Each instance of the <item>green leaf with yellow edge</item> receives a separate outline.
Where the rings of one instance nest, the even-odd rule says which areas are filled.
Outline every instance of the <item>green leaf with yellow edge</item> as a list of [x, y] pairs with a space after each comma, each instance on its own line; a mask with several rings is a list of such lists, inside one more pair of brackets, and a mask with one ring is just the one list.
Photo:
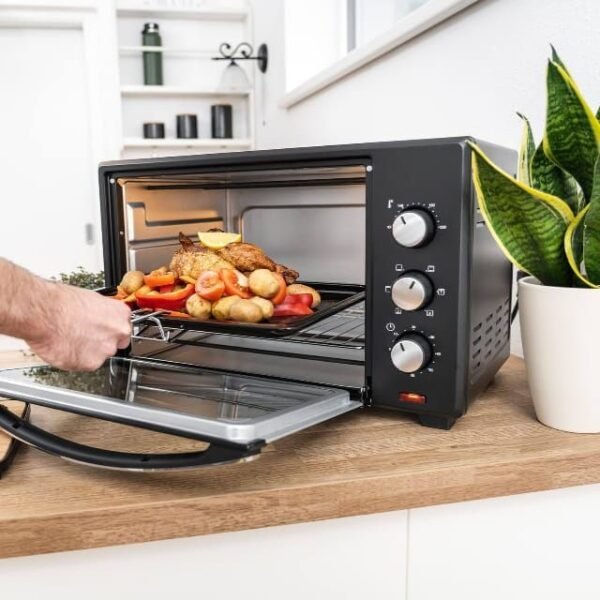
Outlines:
[[570, 74], [566, 66], [558, 54], [555, 48], [552, 44], [550, 44], [551, 50], [551, 60], [555, 63], [563, 68], [566, 73], [570, 76]]
[[472, 150], [472, 162], [473, 180], [482, 213], [493, 236], [505, 254], [518, 268], [535, 276], [545, 285], [564, 286], [571, 286], [572, 274], [564, 250], [564, 238], [567, 227], [574, 217], [573, 213], [567, 204], [559, 198], [532, 188], [518, 181], [492, 163], [490, 159], [474, 144], [469, 144]]
[[531, 176], [531, 167], [532, 161], [535, 151], [535, 143], [530, 123], [526, 117], [520, 113], [516, 113], [523, 120], [523, 128], [520, 145], [518, 162], [517, 179], [525, 184], [530, 186], [532, 185]]
[[564, 249], [569, 265], [579, 281], [589, 287], [595, 288], [600, 287], [589, 280], [581, 270], [581, 257], [580, 244], [578, 239], [581, 234], [586, 213], [589, 211], [590, 205], [588, 204], [575, 218], [569, 225], [566, 231], [564, 239]]
[[583, 239], [583, 259], [585, 270], [586, 278], [595, 284], [600, 284], [600, 158], [596, 163], [595, 167], [594, 182], [592, 194], [584, 220]]
[[537, 189], [560, 198], [564, 200], [575, 214], [579, 213], [585, 202], [582, 190], [576, 180], [569, 174], [559, 167], [546, 156], [542, 144], [540, 144], [534, 153], [531, 165], [531, 186]]
[[581, 187], [586, 198], [591, 196], [595, 163], [599, 153], [600, 139], [600, 124], [575, 83], [564, 68], [558, 63], [551, 60], [548, 64], [547, 77], [547, 103], [546, 130], [543, 142], [544, 151], [547, 157], [574, 177]]

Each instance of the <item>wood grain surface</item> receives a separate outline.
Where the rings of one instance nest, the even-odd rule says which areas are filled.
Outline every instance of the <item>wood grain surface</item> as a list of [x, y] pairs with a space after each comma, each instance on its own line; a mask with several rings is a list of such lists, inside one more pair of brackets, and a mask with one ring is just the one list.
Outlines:
[[[27, 447], [22, 449], [0, 483], [0, 557], [5, 557], [133, 543], [372, 513], [600, 482], [600, 436], [563, 433], [543, 426], [534, 419], [522, 361], [511, 357], [486, 393], [478, 399], [450, 432], [423, 428], [411, 417], [371, 408], [343, 416], [268, 446], [259, 460], [250, 463], [166, 473], [128, 473], [100, 470], [69, 463]], [[58, 434], [85, 443], [113, 449], [148, 451], [177, 451], [198, 447], [191, 441], [37, 407], [32, 407], [31, 421]], [[17, 356], [0, 357], [0, 364], [17, 363]]]
[[[14, 448], [15, 444], [19, 444], [15, 440], [0, 430], [0, 473], [2, 472], [6, 463], [14, 452]], [[12, 412], [22, 418], [26, 412], [27, 404], [23, 402], [11, 400], [0, 400], [0, 404]]]

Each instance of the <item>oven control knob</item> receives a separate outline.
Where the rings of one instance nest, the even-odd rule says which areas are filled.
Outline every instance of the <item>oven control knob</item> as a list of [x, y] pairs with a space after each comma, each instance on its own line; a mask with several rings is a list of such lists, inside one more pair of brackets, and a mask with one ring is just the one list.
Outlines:
[[391, 353], [391, 358], [393, 363], [398, 370], [406, 374], [414, 373], [422, 369], [428, 365], [432, 357], [432, 350], [430, 344], [424, 336], [414, 333], [409, 333], [401, 336], [397, 343], [393, 347]]
[[429, 304], [433, 296], [433, 286], [428, 277], [421, 273], [417, 272], [408, 272], [404, 274], [393, 284], [391, 293], [394, 304], [401, 309], [407, 311], [415, 311], [420, 309]]
[[426, 245], [432, 239], [435, 232], [435, 224], [432, 216], [424, 210], [418, 209], [407, 209], [400, 214], [393, 222], [392, 230], [393, 236], [397, 243], [406, 248], [415, 248]]

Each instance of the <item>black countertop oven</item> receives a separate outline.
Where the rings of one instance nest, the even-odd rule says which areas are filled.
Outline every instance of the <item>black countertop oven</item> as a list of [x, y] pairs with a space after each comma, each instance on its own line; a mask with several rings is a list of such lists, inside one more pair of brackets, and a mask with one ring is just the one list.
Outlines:
[[[140, 456], [82, 446], [53, 436], [0, 411], [0, 425], [27, 443], [74, 460], [107, 467], [139, 469], [174, 468], [255, 458], [266, 443], [360, 407], [385, 408], [414, 414], [422, 424], [448, 430], [476, 395], [486, 386], [509, 355], [511, 267], [496, 246], [480, 214], [471, 181], [471, 159], [467, 138], [455, 138], [106, 162], [99, 169], [106, 284], [113, 289], [128, 269], [148, 271], [168, 262], [178, 243], [179, 231], [195, 238], [197, 232], [214, 228], [238, 232], [278, 261], [299, 270], [301, 280], [314, 283], [326, 299], [323, 313], [301, 327], [239, 327], [136, 313], [130, 349], [94, 373], [64, 373], [44, 366], [0, 372], [0, 394], [47, 406], [210, 442], [207, 450], [186, 454]], [[478, 141], [489, 157], [509, 171], [515, 171], [515, 152]]]

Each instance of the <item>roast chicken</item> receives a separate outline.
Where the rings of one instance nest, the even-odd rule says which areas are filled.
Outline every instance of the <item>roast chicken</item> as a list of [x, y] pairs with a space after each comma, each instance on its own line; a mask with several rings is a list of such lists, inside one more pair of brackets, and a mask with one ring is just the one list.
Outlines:
[[194, 244], [192, 240], [184, 234], [180, 232], [179, 237], [181, 248], [175, 252], [169, 267], [178, 277], [185, 275], [195, 278], [204, 270], [236, 269], [246, 274], [259, 269], [266, 269], [276, 272], [281, 273], [288, 285], [294, 283], [300, 274], [296, 271], [276, 263], [259, 247], [253, 244], [242, 242], [231, 243], [221, 249], [214, 251]]
[[169, 270], [175, 273], [176, 277], [187, 276], [197, 279], [202, 271], [210, 270], [214, 270], [218, 271], [224, 268], [231, 269], [235, 268], [233, 264], [221, 258], [214, 252], [206, 248], [194, 244], [192, 240], [184, 234], [180, 232], [179, 237], [181, 248], [174, 253], [169, 266]]

